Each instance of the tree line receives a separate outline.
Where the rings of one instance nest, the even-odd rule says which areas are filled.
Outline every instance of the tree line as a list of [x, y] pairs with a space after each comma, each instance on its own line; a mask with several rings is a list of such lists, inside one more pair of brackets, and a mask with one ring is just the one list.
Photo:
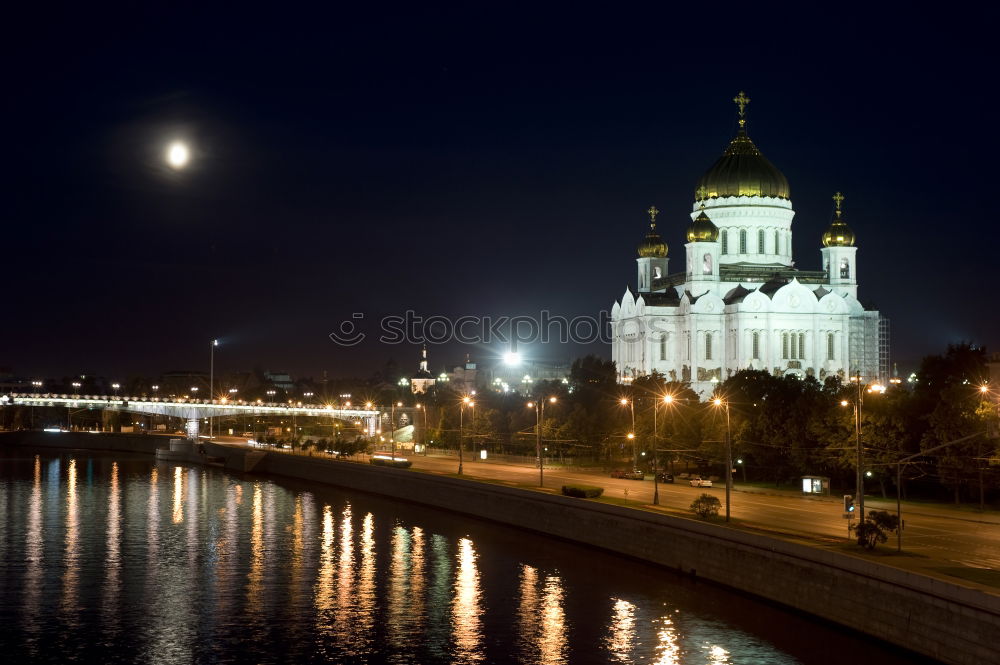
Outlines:
[[764, 371], [746, 370], [734, 373], [703, 400], [685, 383], [671, 382], [657, 372], [622, 386], [613, 363], [591, 355], [574, 361], [568, 382], [540, 382], [529, 396], [489, 391], [468, 397], [440, 384], [423, 398], [431, 418], [426, 435], [434, 446], [457, 447], [460, 438], [467, 449], [485, 448], [497, 452], [534, 455], [537, 412], [526, 403], [546, 400], [541, 432], [546, 458], [588, 458], [599, 465], [630, 464], [649, 470], [655, 453], [659, 468], [724, 475], [727, 406], [736, 480], [796, 485], [804, 474], [830, 477], [835, 488], [847, 490], [854, 488], [857, 460], [855, 405], [860, 401], [860, 431], [867, 490], [894, 496], [898, 460], [914, 457], [901, 468], [902, 494], [985, 502], [1000, 495], [997, 425], [998, 392], [988, 382], [987, 357], [984, 348], [954, 344], [942, 354], [925, 357], [913, 380], [875, 387], [863, 377], [860, 384], [832, 376], [821, 382], [812, 377], [776, 376]]

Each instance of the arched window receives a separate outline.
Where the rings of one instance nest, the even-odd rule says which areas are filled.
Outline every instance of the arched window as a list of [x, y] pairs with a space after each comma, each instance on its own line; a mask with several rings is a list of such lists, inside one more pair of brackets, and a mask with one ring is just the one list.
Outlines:
[[703, 275], [711, 275], [713, 271], [712, 258], [710, 253], [706, 253], [703, 258]]
[[834, 333], [828, 333], [827, 344], [827, 350], [828, 360], [835, 360], [835, 337]]
[[791, 333], [790, 338], [790, 353], [789, 358], [794, 360], [798, 358], [797, 351], [797, 336], [795, 333]]
[[843, 279], [850, 279], [850, 266], [849, 261], [846, 257], [841, 259], [840, 266], [840, 277]]
[[752, 332], [752, 359], [760, 359], [759, 340], [759, 332]]
[[798, 349], [799, 353], [798, 357], [801, 361], [805, 359], [805, 333], [799, 333], [799, 342]]
[[659, 353], [661, 361], [667, 360], [667, 355], [668, 333], [661, 333], [659, 341]]
[[705, 360], [712, 360], [712, 333], [706, 333], [705, 340]]
[[728, 234], [726, 229], [722, 229], [720, 232], [721, 244], [721, 254], [728, 254]]
[[759, 229], [758, 234], [758, 254], [766, 254], [765, 239], [765, 233], [764, 229]]
[[775, 229], [774, 234], [774, 254], [780, 254], [779, 237], [779, 231]]
[[747, 254], [747, 233], [745, 229], [741, 229], [739, 233], [739, 254]]
[[789, 359], [789, 337], [788, 333], [782, 333], [782, 359]]

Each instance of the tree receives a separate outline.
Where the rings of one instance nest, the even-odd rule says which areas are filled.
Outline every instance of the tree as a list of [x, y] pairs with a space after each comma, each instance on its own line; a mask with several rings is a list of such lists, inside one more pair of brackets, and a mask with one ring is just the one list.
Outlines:
[[869, 511], [866, 515], [866, 519], [855, 527], [855, 532], [860, 546], [872, 551], [878, 543], [886, 543], [889, 533], [895, 532], [899, 525], [899, 519], [897, 515], [884, 511]]
[[721, 502], [717, 497], [704, 493], [692, 502], [690, 509], [702, 519], [706, 520], [710, 518], [718, 515], [721, 506]]

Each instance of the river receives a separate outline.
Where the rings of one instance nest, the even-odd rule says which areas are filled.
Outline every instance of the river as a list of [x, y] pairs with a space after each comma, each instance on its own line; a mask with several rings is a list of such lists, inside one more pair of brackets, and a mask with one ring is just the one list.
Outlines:
[[18, 663], [778, 663], [913, 663], [915, 658], [853, 634], [727, 590], [629, 559], [459, 515], [334, 488], [151, 461], [148, 456], [71, 451], [0, 450], [0, 651]]

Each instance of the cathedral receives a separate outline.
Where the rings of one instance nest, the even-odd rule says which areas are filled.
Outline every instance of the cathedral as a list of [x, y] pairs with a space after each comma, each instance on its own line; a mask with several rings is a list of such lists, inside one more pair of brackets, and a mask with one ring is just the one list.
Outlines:
[[856, 236], [844, 218], [842, 194], [835, 194], [832, 222], [819, 239], [822, 270], [798, 270], [792, 256], [792, 222], [794, 215], [787, 178], [766, 159], [746, 133], [746, 107], [750, 100], [742, 91], [733, 100], [738, 109], [738, 131], [722, 155], [698, 181], [686, 236], [684, 271], [671, 273], [668, 269], [668, 246], [656, 230], [657, 208], [649, 208], [650, 228], [637, 251], [638, 278], [636, 294], [628, 289], [612, 309], [612, 353], [621, 383], [655, 371], [672, 380], [689, 382], [703, 397], [711, 394], [716, 384], [742, 369], [765, 370], [777, 376], [849, 377], [859, 373], [864, 380], [888, 379], [888, 320], [859, 303]]

